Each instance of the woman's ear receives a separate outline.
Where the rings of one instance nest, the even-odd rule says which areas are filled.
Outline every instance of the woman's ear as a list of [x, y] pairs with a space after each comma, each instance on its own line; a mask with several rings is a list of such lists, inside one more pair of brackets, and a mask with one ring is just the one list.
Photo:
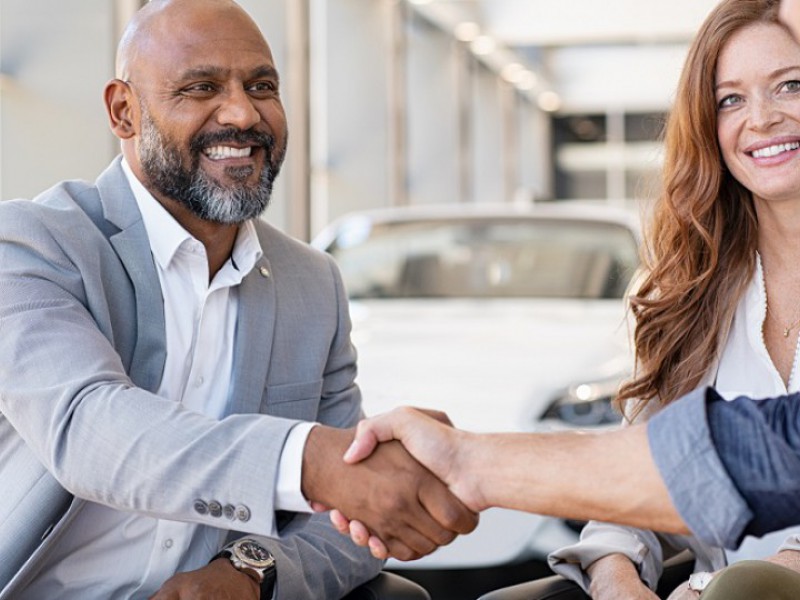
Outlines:
[[113, 79], [105, 85], [103, 96], [111, 130], [117, 137], [123, 140], [132, 138], [136, 134], [135, 121], [135, 99], [130, 84], [119, 79]]

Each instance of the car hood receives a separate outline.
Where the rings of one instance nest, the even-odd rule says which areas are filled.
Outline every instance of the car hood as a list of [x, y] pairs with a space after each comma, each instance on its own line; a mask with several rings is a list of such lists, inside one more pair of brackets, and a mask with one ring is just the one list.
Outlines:
[[617, 377], [628, 373], [631, 363], [623, 302], [619, 300], [551, 300], [377, 299], [352, 302], [353, 340], [359, 352], [359, 384], [363, 392], [365, 413], [376, 414], [400, 405], [424, 406], [446, 411], [457, 426], [476, 431], [514, 431], [539, 429], [538, 420], [559, 392], [571, 385]]

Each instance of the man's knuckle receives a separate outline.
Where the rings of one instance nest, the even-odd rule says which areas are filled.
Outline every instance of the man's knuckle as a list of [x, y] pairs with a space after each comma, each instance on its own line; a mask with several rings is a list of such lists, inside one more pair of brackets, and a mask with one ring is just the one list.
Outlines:
[[452, 542], [455, 538], [456, 534], [451, 531], [445, 529], [441, 529], [434, 533], [434, 540], [438, 546], [443, 546], [448, 544]]

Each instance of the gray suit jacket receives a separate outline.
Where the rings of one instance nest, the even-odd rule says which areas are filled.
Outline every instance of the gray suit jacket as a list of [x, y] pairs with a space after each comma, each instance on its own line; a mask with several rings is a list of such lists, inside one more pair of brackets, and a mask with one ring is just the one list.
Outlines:
[[[219, 421], [183, 409], [178, 403], [155, 396], [165, 362], [165, 329], [161, 291], [142, 218], [117, 159], [94, 184], [75, 181], [61, 183], [33, 200], [0, 202], [0, 555], [0, 600], [10, 598], [35, 576], [53, 541], [69, 532], [71, 518], [89, 501], [160, 518], [198, 523], [264, 536], [281, 535], [266, 541], [277, 558], [279, 595], [286, 598], [337, 598], [377, 573], [382, 565], [333, 529], [325, 516], [275, 515], [273, 485], [284, 439], [297, 420], [314, 420], [335, 426], [352, 426], [361, 414], [347, 303], [339, 273], [330, 258], [258, 221], [255, 226], [265, 255], [242, 283], [235, 340], [232, 413]], [[233, 519], [197, 511], [198, 500], [237, 507]]]

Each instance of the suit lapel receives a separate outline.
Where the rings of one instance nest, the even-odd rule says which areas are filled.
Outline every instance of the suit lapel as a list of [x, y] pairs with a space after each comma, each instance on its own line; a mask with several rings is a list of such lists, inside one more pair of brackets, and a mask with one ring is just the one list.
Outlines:
[[136, 385], [154, 392], [160, 383], [166, 358], [165, 324], [163, 301], [160, 284], [151, 253], [148, 236], [137, 205], [121, 167], [119, 158], [100, 176], [97, 183], [105, 219], [115, 225], [120, 231], [109, 235], [109, 239], [125, 267], [133, 285], [136, 299], [137, 339], [129, 374]]
[[[160, 284], [151, 253], [149, 242], [142, 218], [118, 158], [112, 164], [97, 181], [104, 218], [119, 229], [107, 234], [130, 276], [136, 297], [138, 335], [130, 372], [131, 377], [136, 384], [154, 392], [160, 383], [166, 358], [165, 323], [163, 301]], [[266, 380], [272, 347], [276, 307], [276, 293], [269, 261], [263, 256], [240, 284], [239, 306], [234, 349], [231, 413], [259, 413]], [[266, 247], [265, 240], [261, 239], [262, 247]]]
[[231, 406], [231, 413], [260, 413], [261, 401], [264, 392], [272, 348], [276, 310], [276, 290], [269, 261], [263, 256], [240, 284], [238, 317], [236, 329], [233, 363], [233, 384]]

